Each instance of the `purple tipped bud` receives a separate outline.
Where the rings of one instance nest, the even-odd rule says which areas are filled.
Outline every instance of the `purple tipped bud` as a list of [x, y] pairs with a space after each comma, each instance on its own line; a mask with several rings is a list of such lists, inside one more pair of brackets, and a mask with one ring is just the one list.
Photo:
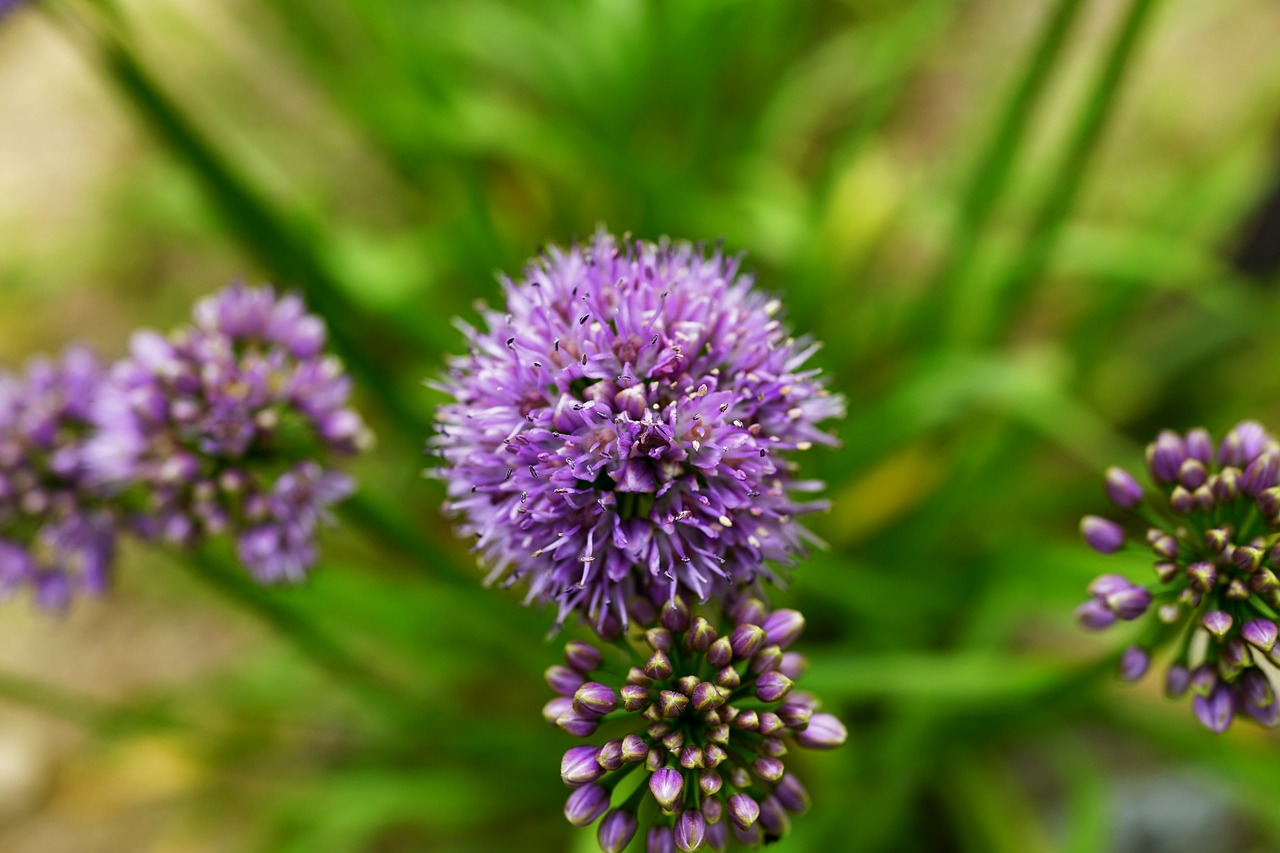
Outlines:
[[764, 603], [758, 598], [748, 598], [733, 607], [731, 615], [735, 624], [742, 624], [746, 623], [758, 625], [763, 621], [767, 613], [767, 609]]
[[1227, 528], [1213, 528], [1205, 531], [1205, 542], [1211, 551], [1219, 554], [1223, 552], [1230, 543], [1231, 539], [1231, 531]]
[[1276, 697], [1273, 689], [1265, 674], [1257, 669], [1250, 669], [1242, 675], [1239, 684], [1240, 697], [1246, 704], [1259, 708], [1267, 708], [1275, 704]]
[[766, 645], [750, 662], [749, 671], [756, 675], [778, 670], [781, 665], [783, 653], [777, 645]]
[[1164, 430], [1157, 437], [1156, 441], [1147, 447], [1147, 460], [1152, 476], [1160, 483], [1171, 483], [1176, 479], [1181, 466], [1186, 457], [1185, 445], [1182, 438], [1172, 431]]
[[705, 617], [699, 616], [694, 619], [691, 627], [687, 635], [687, 643], [690, 650], [699, 653], [705, 652], [718, 637], [717, 633]]
[[1105, 473], [1106, 491], [1109, 498], [1115, 506], [1121, 509], [1131, 509], [1143, 500], [1143, 490], [1135, 478], [1123, 469], [1116, 467], [1109, 467]]
[[683, 731], [672, 731], [662, 739], [662, 744], [673, 754], [678, 752], [684, 744], [685, 736]]
[[565, 645], [565, 659], [569, 666], [580, 673], [585, 675], [600, 667], [602, 663], [602, 656], [599, 650], [587, 643], [574, 640]]
[[841, 746], [847, 740], [847, 731], [843, 724], [833, 715], [825, 713], [816, 713], [811, 718], [808, 727], [803, 731], [796, 734], [795, 741], [802, 746], [813, 749], [831, 749]]
[[784, 652], [779, 667], [778, 671], [795, 681], [800, 679], [804, 675], [808, 668], [808, 659], [802, 654], [794, 652]]
[[1091, 581], [1087, 588], [1087, 592], [1091, 595], [1105, 599], [1107, 596], [1127, 590], [1135, 585], [1127, 578], [1118, 574], [1103, 574]]
[[583, 716], [594, 717], [602, 716], [614, 710], [618, 704], [618, 696], [613, 689], [606, 685], [595, 682], [589, 682], [579, 687], [574, 695], [574, 710]]
[[1193, 709], [1196, 716], [1203, 726], [1215, 733], [1222, 733], [1230, 726], [1234, 711], [1231, 692], [1225, 684], [1217, 684], [1208, 696], [1197, 695], [1193, 697]]
[[1170, 560], [1175, 559], [1178, 554], [1178, 547], [1177, 540], [1173, 537], [1166, 534], [1162, 534], [1154, 539], [1151, 545], [1152, 551], [1159, 557]]
[[1188, 457], [1197, 460], [1207, 466], [1214, 460], [1214, 447], [1212, 439], [1208, 431], [1203, 428], [1194, 428], [1187, 433], [1184, 444], [1184, 449]]
[[558, 696], [547, 702], [543, 707], [542, 713], [545, 720], [551, 725], [555, 725], [559, 717], [565, 713], [572, 711], [572, 700], [570, 697]]
[[1196, 458], [1188, 458], [1182, 464], [1179, 470], [1178, 480], [1181, 485], [1189, 490], [1194, 490], [1205, 484], [1207, 480], [1207, 470], [1205, 464]]
[[700, 713], [720, 707], [725, 701], [714, 684], [707, 682], [701, 682], [694, 688], [691, 698], [694, 709]]
[[1241, 632], [1243, 639], [1252, 646], [1264, 652], [1270, 652], [1277, 640], [1277, 627], [1275, 623], [1267, 619], [1259, 618], [1244, 623]]
[[760, 815], [760, 805], [747, 794], [739, 793], [730, 796], [727, 800], [726, 805], [729, 817], [734, 824], [743, 829], [750, 829]]
[[1240, 489], [1244, 494], [1256, 496], [1261, 492], [1277, 485], [1277, 475], [1280, 475], [1280, 454], [1268, 451], [1261, 454], [1248, 464], [1240, 480]]
[[608, 812], [600, 823], [597, 836], [598, 842], [604, 853], [621, 853], [631, 841], [637, 831], [638, 823], [636, 816], [630, 812], [619, 809]]
[[754, 710], [746, 710], [740, 712], [733, 720], [731, 724], [734, 728], [746, 731], [756, 731], [759, 727], [759, 714]]
[[762, 648], [765, 638], [765, 632], [757, 625], [747, 623], [736, 626], [730, 637], [730, 644], [734, 659], [742, 660], [752, 657]]
[[1232, 578], [1228, 584], [1224, 594], [1227, 599], [1235, 601], [1242, 601], [1246, 600], [1251, 596], [1248, 588], [1242, 580], [1238, 578]]
[[648, 660], [644, 668], [644, 674], [649, 677], [657, 681], [662, 681], [670, 677], [673, 673], [673, 669], [670, 661], [666, 654], [660, 651], [655, 651]]
[[782, 761], [774, 757], [762, 756], [752, 761], [752, 769], [757, 776], [769, 782], [776, 782], [782, 778], [785, 773], [785, 766]]
[[[700, 772], [698, 782], [700, 790], [704, 797], [710, 798], [720, 790], [723, 784], [723, 780], [719, 773], [712, 769], [707, 769]], [[708, 814], [709, 821], [713, 823], [718, 820], [718, 816], [714, 819]], [[720, 800], [709, 800], [704, 802], [704, 813], [706, 809], [706, 802], [714, 801], [718, 804]]]
[[1215, 585], [1217, 576], [1217, 570], [1214, 564], [1206, 561], [1199, 561], [1187, 566], [1186, 573], [1192, 588], [1202, 593], [1207, 593], [1212, 590]]
[[1224, 438], [1219, 450], [1219, 460], [1220, 464], [1242, 467], [1252, 460], [1274, 441], [1259, 423], [1252, 421], [1244, 421], [1232, 428]]
[[792, 688], [793, 684], [792, 680], [778, 672], [767, 672], [758, 677], [756, 685], [756, 696], [763, 702], [770, 703], [778, 701], [784, 697]]
[[1211, 482], [1210, 487], [1214, 497], [1219, 503], [1232, 503], [1240, 496], [1240, 483], [1241, 472], [1236, 468], [1228, 467], [1221, 470]]
[[674, 646], [674, 639], [672, 633], [664, 627], [658, 627], [647, 630], [645, 634], [646, 642], [653, 650], [663, 652], [669, 654]]
[[805, 625], [805, 617], [796, 610], [784, 609], [773, 612], [766, 617], [761, 625], [766, 635], [765, 639], [766, 643], [780, 647], [785, 648], [794, 642], [803, 632]]
[[715, 743], [711, 743], [703, 748], [705, 766], [710, 769], [715, 769], [727, 759], [727, 752], [719, 745]]
[[641, 711], [648, 703], [650, 698], [649, 691], [644, 687], [637, 685], [629, 684], [623, 686], [619, 692], [624, 710], [631, 712]]
[[567, 786], [576, 788], [594, 781], [604, 775], [605, 770], [596, 759], [600, 751], [595, 747], [587, 745], [573, 747], [566, 751], [562, 758], [561, 771], [562, 780]]
[[1095, 598], [1090, 599], [1075, 609], [1075, 618], [1083, 627], [1093, 630], [1101, 630], [1109, 627], [1117, 621], [1116, 615], [1101, 601]]
[[621, 758], [624, 763], [634, 763], [642, 761], [646, 758], [649, 752], [649, 747], [643, 739], [634, 733], [630, 733], [623, 738], [621, 744]]
[[769, 835], [780, 838], [788, 834], [791, 829], [790, 817], [775, 796], [767, 796], [761, 802], [761, 811], [759, 823]]
[[808, 726], [813, 714], [812, 708], [805, 704], [788, 702], [780, 706], [775, 712], [787, 727], [795, 731], [802, 731]]
[[737, 789], [748, 789], [752, 784], [752, 779], [744, 767], [734, 765], [729, 768], [728, 773], [728, 779], [731, 786]]
[[727, 849], [729, 841], [729, 829], [727, 823], [711, 822], [708, 818], [707, 835], [707, 846], [718, 853]]
[[1242, 571], [1249, 573], [1256, 571], [1261, 564], [1264, 554], [1261, 549], [1250, 546], [1238, 546], [1233, 550], [1231, 558], [1233, 563]]
[[774, 790], [774, 796], [787, 811], [796, 814], [803, 814], [810, 808], [811, 802], [808, 792], [793, 775], [787, 774], [779, 780]]
[[1178, 515], [1188, 515], [1194, 511], [1197, 507], [1196, 501], [1192, 493], [1181, 485], [1175, 486], [1170, 494], [1169, 501], [1170, 508], [1172, 512]]
[[668, 827], [662, 826], [656, 826], [649, 829], [646, 841], [646, 853], [674, 853], [675, 848], [673, 831]]
[[595, 733], [598, 726], [598, 719], [582, 715], [571, 708], [559, 716], [556, 721], [556, 726], [571, 735], [578, 737], [588, 737]]
[[682, 597], [676, 596], [674, 600], [666, 602], [662, 607], [660, 619], [663, 627], [674, 633], [680, 633], [688, 630], [691, 623], [689, 610]]
[[670, 811], [679, 801], [683, 792], [683, 775], [677, 770], [670, 768], [662, 768], [653, 773], [649, 780], [649, 788], [655, 799], [664, 811]]
[[759, 724], [758, 731], [764, 735], [769, 735], [777, 733], [786, 728], [785, 724], [781, 720], [778, 715], [770, 711], [761, 711], [759, 714]]
[[1137, 681], [1145, 674], [1150, 664], [1150, 655], [1146, 650], [1136, 646], [1130, 646], [1123, 653], [1119, 666], [1119, 676], [1125, 681]]
[[1230, 630], [1233, 624], [1233, 619], [1231, 615], [1223, 611], [1217, 610], [1211, 610], [1204, 614], [1201, 621], [1203, 626], [1215, 639], [1222, 640]]
[[1131, 586], [1125, 589], [1106, 596], [1106, 604], [1119, 618], [1127, 621], [1135, 619], [1144, 614], [1149, 607], [1152, 599], [1150, 592], [1140, 586]]
[[731, 666], [726, 666], [717, 672], [715, 676], [715, 683], [717, 686], [732, 690], [741, 684], [741, 678], [735, 669]]
[[732, 834], [739, 842], [743, 846], [754, 849], [762, 846], [764, 842], [764, 831], [758, 824], [754, 825], [749, 829], [744, 829], [731, 822], [728, 825]]
[[1153, 564], [1154, 571], [1158, 579], [1163, 583], [1169, 583], [1176, 577], [1179, 571], [1179, 567], [1177, 563], [1166, 561], [1160, 561]]
[[1218, 684], [1218, 680], [1216, 672], [1210, 664], [1201, 664], [1192, 671], [1190, 677], [1190, 688], [1195, 695], [1207, 697]]
[[681, 767], [687, 770], [701, 769], [705, 766], [704, 762], [703, 751], [699, 747], [690, 745], [683, 748], [680, 753], [679, 760]]
[[706, 845], [706, 822], [704, 817], [699, 811], [687, 810], [677, 819], [674, 834], [677, 848], [685, 853], [700, 850]]
[[645, 769], [651, 773], [658, 771], [666, 764], [666, 757], [660, 749], [653, 748], [649, 750], [644, 763]]
[[1165, 689], [1166, 695], [1170, 698], [1179, 698], [1186, 693], [1191, 681], [1190, 671], [1184, 666], [1177, 664], [1170, 666], [1166, 674]]
[[675, 686], [677, 690], [687, 696], [691, 696], [693, 691], [700, 682], [699, 677], [690, 675], [679, 678], [675, 682]]
[[625, 684], [637, 685], [645, 687], [651, 686], [654, 680], [647, 675], [641, 668], [633, 666], [629, 668], [628, 674], [625, 680]]
[[1101, 553], [1107, 554], [1116, 552], [1123, 546], [1125, 538], [1123, 528], [1114, 522], [1097, 516], [1089, 515], [1082, 519], [1080, 525], [1080, 532], [1086, 543], [1095, 550]]
[[579, 788], [572, 792], [566, 802], [564, 810], [566, 818], [572, 825], [580, 827], [588, 825], [594, 821], [608, 809], [610, 800], [610, 792], [599, 784], [591, 784]]
[[671, 690], [661, 690], [659, 698], [661, 712], [664, 718], [673, 718], [682, 714], [688, 706], [690, 701], [688, 696]]
[[733, 658], [733, 651], [729, 637], [721, 637], [710, 645], [706, 653], [706, 660], [714, 667], [720, 668], [729, 664]]
[[620, 769], [623, 764], [622, 745], [622, 739], [612, 739], [604, 744], [600, 749], [598, 754], [597, 761], [605, 770], [610, 771]]
[[584, 676], [576, 670], [566, 666], [556, 665], [547, 668], [544, 675], [547, 683], [552, 690], [563, 696], [572, 697], [585, 680]]
[[1157, 611], [1157, 617], [1162, 623], [1171, 625], [1180, 621], [1182, 617], [1182, 610], [1181, 606], [1175, 603], [1167, 603], [1160, 606]]
[[1246, 667], [1252, 665], [1252, 658], [1244, 641], [1239, 637], [1233, 636], [1224, 643], [1219, 660], [1220, 664], [1237, 673]]

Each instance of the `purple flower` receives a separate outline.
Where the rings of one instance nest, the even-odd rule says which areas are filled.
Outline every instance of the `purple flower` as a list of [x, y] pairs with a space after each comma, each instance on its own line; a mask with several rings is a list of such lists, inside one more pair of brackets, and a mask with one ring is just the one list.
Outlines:
[[95, 357], [83, 348], [68, 348], [57, 360], [33, 359], [21, 374], [0, 373], [0, 594], [8, 595], [29, 586], [39, 607], [60, 611], [76, 592], [101, 593], [108, 584], [117, 536], [118, 515], [88, 478], [85, 463], [86, 436], [91, 428], [91, 406], [105, 371]]
[[586, 246], [550, 250], [530, 265], [521, 281], [504, 280], [505, 306], [483, 313], [484, 329], [465, 327], [471, 351], [453, 360], [441, 389], [454, 399], [440, 409], [433, 447], [444, 462], [438, 472], [449, 488], [448, 510], [491, 568], [489, 580], [527, 581], [529, 600], [557, 602], [561, 622], [573, 610], [588, 614], [600, 624], [628, 619], [623, 603], [636, 592], [667, 599], [677, 592], [702, 602], [743, 584], [778, 580], [772, 564], [791, 564], [813, 537], [794, 520], [827, 504], [797, 497], [821, 488], [820, 482], [796, 479], [790, 455], [835, 440], [818, 425], [843, 414], [843, 398], [827, 392], [817, 370], [804, 366], [818, 346], [792, 337], [776, 316], [780, 305], [756, 289], [736, 258], [685, 243], [619, 242], [601, 231]]
[[270, 287], [252, 288], [236, 284], [196, 304], [193, 324], [165, 337], [145, 329], [133, 335], [129, 357], [116, 364], [94, 407], [97, 430], [85, 453], [94, 480], [122, 494], [122, 501], [141, 493], [143, 501], [132, 507], [132, 522], [141, 535], [191, 547], [224, 532], [234, 536], [240, 561], [261, 581], [300, 580], [315, 561], [317, 529], [333, 522], [329, 508], [352, 492], [352, 479], [327, 467], [330, 456], [353, 454], [372, 441], [360, 417], [346, 405], [351, 383], [337, 359], [324, 355], [325, 330], [322, 321], [307, 312], [298, 296], [277, 296]]
[[[1089, 587], [1090, 599], [1076, 610], [1077, 619], [1086, 627], [1103, 630], [1118, 621], [1138, 619], [1151, 610], [1169, 629], [1161, 630], [1180, 651], [1165, 674], [1166, 694], [1175, 699], [1191, 691], [1194, 716], [1209, 730], [1220, 733], [1242, 716], [1269, 727], [1280, 722], [1280, 707], [1269, 679], [1270, 665], [1278, 663], [1276, 622], [1258, 615], [1280, 609], [1280, 549], [1271, 547], [1280, 526], [1280, 443], [1256, 422], [1244, 422], [1231, 429], [1216, 447], [1207, 430], [1195, 429], [1183, 436], [1166, 429], [1147, 450], [1148, 467], [1156, 488], [1146, 495], [1135, 479], [1116, 468], [1107, 469], [1107, 491], [1114, 504], [1123, 509], [1142, 509], [1141, 519], [1151, 526], [1145, 538], [1154, 555], [1155, 584], [1145, 587], [1117, 574], [1100, 575]], [[1081, 530], [1090, 546], [1105, 554], [1118, 549], [1124, 536], [1120, 525], [1087, 515]], [[1139, 680], [1150, 666], [1153, 649], [1131, 645], [1120, 658], [1119, 675], [1126, 680]]]

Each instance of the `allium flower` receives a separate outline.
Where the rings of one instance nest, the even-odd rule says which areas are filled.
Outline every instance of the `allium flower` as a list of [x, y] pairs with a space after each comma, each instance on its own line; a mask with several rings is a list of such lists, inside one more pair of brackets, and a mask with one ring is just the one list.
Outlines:
[[780, 304], [755, 289], [737, 259], [685, 243], [619, 242], [601, 231], [586, 247], [552, 248], [528, 267], [521, 281], [504, 280], [505, 307], [483, 312], [486, 329], [465, 328], [471, 352], [451, 361], [449, 378], [440, 388], [455, 399], [440, 409], [433, 447], [442, 458], [450, 511], [491, 568], [490, 580], [528, 581], [528, 600], [556, 601], [562, 621], [571, 610], [626, 622], [625, 601], [634, 594], [685, 594], [702, 601], [758, 579], [778, 580], [769, 562], [790, 564], [812, 537], [795, 519], [826, 504], [796, 498], [822, 484], [797, 479], [789, 453], [834, 441], [818, 425], [843, 413], [843, 398], [828, 393], [816, 369], [804, 367], [818, 345], [792, 337], [776, 317]]
[[[1280, 663], [1280, 649], [1276, 648], [1280, 598], [1280, 444], [1257, 423], [1245, 421], [1232, 429], [1216, 447], [1207, 431], [1198, 428], [1184, 435], [1164, 430], [1147, 449], [1148, 470], [1156, 489], [1147, 494], [1132, 475], [1114, 467], [1106, 472], [1107, 492], [1115, 506], [1151, 524], [1145, 540], [1155, 555], [1155, 582], [1144, 588], [1115, 573], [1101, 576], [1089, 586], [1090, 600], [1077, 609], [1077, 617], [1087, 627], [1102, 630], [1118, 620], [1136, 620], [1154, 608], [1155, 614], [1147, 638], [1125, 651], [1120, 663], [1120, 677], [1135, 681], [1146, 673], [1155, 647], [1180, 635], [1174, 659], [1166, 674], [1166, 693], [1176, 698], [1191, 689], [1193, 710], [1201, 723], [1214, 732], [1224, 732], [1238, 713], [1270, 727], [1280, 721], [1280, 708], [1266, 667]], [[1081, 525], [1082, 534], [1093, 549], [1109, 554], [1123, 546], [1124, 529], [1114, 522], [1090, 516]]]
[[236, 284], [196, 304], [193, 324], [165, 337], [151, 330], [134, 333], [129, 357], [115, 366], [94, 410], [98, 432], [88, 448], [88, 461], [97, 480], [142, 501], [133, 520], [142, 535], [190, 547], [223, 532], [234, 534], [240, 559], [260, 581], [299, 580], [316, 560], [315, 540], [318, 528], [331, 520], [329, 508], [353, 491], [352, 479], [327, 467], [330, 455], [351, 454], [371, 443], [370, 432], [347, 403], [351, 383], [338, 359], [324, 354], [325, 330], [322, 320], [307, 313], [298, 296], [278, 297], [270, 287], [251, 288]]
[[[730, 832], [751, 847], [786, 835], [792, 814], [807, 810], [810, 798], [782, 761], [794, 745], [823, 750], [840, 746], [847, 737], [845, 727], [831, 714], [819, 713], [816, 699], [793, 689], [806, 667], [802, 656], [785, 650], [802, 632], [805, 619], [793, 609], [769, 613], [758, 599], [748, 599], [730, 607], [730, 616], [712, 624], [705, 616], [692, 616], [682, 597], [676, 596], [656, 615], [646, 600], [632, 600], [634, 625], [627, 642], [601, 648], [574, 640], [565, 649], [566, 665], [549, 668], [546, 681], [559, 695], [544, 706], [544, 718], [575, 737], [590, 738], [600, 730], [602, 743], [571, 747], [562, 758], [561, 779], [573, 790], [564, 809], [570, 822], [583, 827], [603, 815], [597, 836], [603, 851], [620, 852], [638, 831], [637, 815], [645, 798], [652, 798], [661, 813], [647, 831], [649, 850], [725, 849]], [[606, 673], [628, 671], [624, 679]]]
[[0, 593], [9, 594], [29, 584], [39, 605], [52, 609], [64, 608], [74, 590], [100, 593], [107, 584], [116, 541], [117, 518], [88, 484], [84, 462], [85, 438], [89, 430], [91, 403], [105, 371], [93, 355], [80, 348], [69, 348], [56, 360], [33, 360], [21, 375], [0, 372]]

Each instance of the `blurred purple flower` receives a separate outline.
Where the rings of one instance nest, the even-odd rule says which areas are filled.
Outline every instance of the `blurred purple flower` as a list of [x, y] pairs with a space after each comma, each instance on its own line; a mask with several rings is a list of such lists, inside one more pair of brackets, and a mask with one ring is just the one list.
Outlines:
[[504, 279], [504, 308], [483, 311], [484, 329], [463, 326], [470, 352], [451, 361], [448, 379], [438, 386], [454, 400], [440, 409], [432, 447], [444, 461], [438, 473], [448, 486], [448, 510], [491, 568], [489, 580], [528, 581], [528, 600], [557, 602], [561, 621], [574, 610], [602, 622], [608, 612], [624, 623], [626, 598], [637, 593], [669, 597], [678, 592], [703, 601], [743, 584], [778, 579], [769, 563], [791, 564], [813, 536], [796, 522], [798, 516], [826, 508], [826, 502], [798, 500], [823, 484], [796, 478], [790, 454], [835, 441], [818, 425], [843, 414], [844, 399], [827, 392], [817, 369], [804, 367], [819, 346], [793, 337], [776, 317], [781, 305], [756, 289], [736, 258], [686, 243], [621, 241], [601, 231], [585, 246], [549, 249], [516, 281]]
[[278, 296], [271, 288], [233, 285], [195, 305], [193, 324], [165, 337], [148, 329], [134, 334], [129, 357], [116, 364], [93, 410], [98, 432], [87, 448], [87, 460], [95, 480], [119, 492], [124, 501], [140, 495], [132, 520], [140, 534], [191, 548], [224, 531], [234, 536], [241, 561], [260, 581], [299, 581], [317, 558], [315, 539], [319, 527], [332, 521], [329, 509], [355, 488], [350, 477], [327, 468], [329, 456], [352, 454], [369, 445], [372, 437], [358, 415], [346, 405], [351, 383], [338, 359], [324, 354], [325, 330], [322, 320], [308, 313], [297, 295]]
[[57, 360], [33, 359], [21, 374], [0, 373], [0, 593], [9, 594], [29, 585], [38, 604], [50, 610], [62, 609], [76, 591], [98, 594], [107, 586], [117, 535], [117, 517], [88, 482], [85, 465], [85, 441], [90, 428], [92, 403], [105, 371], [96, 358], [83, 348], [68, 348]]

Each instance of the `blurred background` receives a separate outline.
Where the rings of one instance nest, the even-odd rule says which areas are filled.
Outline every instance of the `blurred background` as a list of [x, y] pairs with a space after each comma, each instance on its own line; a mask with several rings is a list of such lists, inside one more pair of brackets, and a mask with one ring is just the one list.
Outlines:
[[[549, 617], [480, 587], [473, 560], [440, 516], [441, 485], [420, 475], [435, 395], [420, 385], [462, 341], [450, 320], [497, 296], [496, 271], [516, 272], [541, 244], [587, 236], [600, 224], [641, 237], [723, 238], [784, 302], [792, 327], [827, 342], [817, 361], [850, 403], [840, 448], [804, 460], [828, 485], [834, 511], [810, 523], [828, 543], [775, 598], [808, 614], [809, 686], [850, 724], [846, 748], [794, 759], [816, 804], [778, 851], [1260, 851], [1280, 849], [1280, 748], [1274, 734], [1240, 722], [1220, 738], [1196, 725], [1187, 702], [1164, 701], [1157, 676], [1120, 686], [1109, 672], [1124, 631], [1086, 636], [1070, 617], [1090, 578], [1104, 571], [1150, 572], [1141, 557], [1104, 559], [1077, 543], [1077, 517], [1105, 508], [1100, 472], [1108, 463], [1140, 467], [1142, 446], [1160, 427], [1225, 429], [1246, 416], [1280, 429], [1280, 7], [1269, 0], [1047, 0], [1039, 3], [857, 0], [279, 0], [263, 4], [201, 0], [38, 0], [0, 18], [0, 362], [9, 367], [78, 339], [115, 358], [136, 326], [174, 327], [197, 297], [240, 277], [300, 290], [329, 318], [358, 379], [380, 446], [358, 469], [366, 499], [391, 510], [375, 522], [352, 511], [326, 542], [326, 563], [303, 588], [275, 591], [259, 609], [237, 607], [165, 555], [135, 547], [123, 554], [114, 591], [55, 620], [11, 600], [0, 624], [0, 849], [22, 853], [595, 850], [594, 834], [565, 824], [556, 761], [572, 740], [541, 722]], [[292, 618], [309, 620], [414, 698], [393, 713], [347, 690], [289, 640]]]

